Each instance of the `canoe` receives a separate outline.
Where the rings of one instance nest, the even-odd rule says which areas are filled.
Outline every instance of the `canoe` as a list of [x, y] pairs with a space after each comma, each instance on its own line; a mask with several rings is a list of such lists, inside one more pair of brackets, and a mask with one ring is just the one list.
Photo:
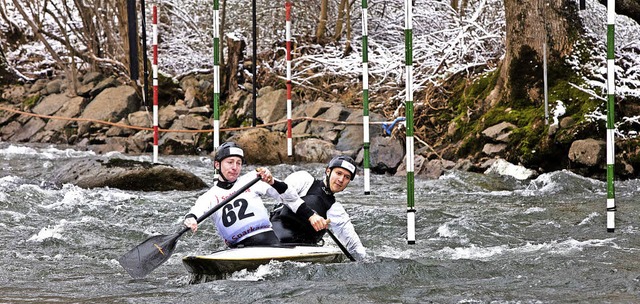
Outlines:
[[211, 254], [198, 256], [185, 256], [182, 260], [185, 267], [192, 275], [192, 283], [201, 282], [204, 278], [206, 281], [226, 278], [226, 276], [234, 272], [245, 269], [250, 270], [255, 270], [261, 265], [267, 264], [273, 260], [282, 261], [290, 261], [320, 263], [339, 263], [344, 261], [346, 257], [340, 249], [329, 247], [296, 245], [284, 247], [256, 246], [228, 249], [215, 252]]

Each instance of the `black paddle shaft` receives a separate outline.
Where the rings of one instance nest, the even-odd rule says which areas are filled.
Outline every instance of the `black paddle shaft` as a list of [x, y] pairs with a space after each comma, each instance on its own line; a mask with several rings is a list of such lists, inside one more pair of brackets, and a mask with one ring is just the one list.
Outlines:
[[[171, 235], [162, 235], [152, 236], [119, 258], [118, 260], [122, 267], [134, 278], [143, 278], [163, 263], [169, 259], [173, 252], [179, 238], [186, 232], [190, 230], [188, 227], [184, 227], [182, 230]], [[262, 178], [258, 176], [243, 186], [223, 201], [213, 207], [208, 211], [197, 219], [197, 223], [200, 223], [242, 193]]]
[[355, 259], [344, 246], [331, 231], [332, 230], [327, 229], [326, 230], [329, 235], [342, 251], [350, 261], [356, 261]]

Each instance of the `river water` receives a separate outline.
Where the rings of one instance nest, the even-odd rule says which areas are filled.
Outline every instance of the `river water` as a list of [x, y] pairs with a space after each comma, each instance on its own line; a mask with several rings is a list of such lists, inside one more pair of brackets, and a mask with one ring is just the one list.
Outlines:
[[[369, 254], [367, 261], [324, 264], [273, 262], [256, 270], [236, 272], [229, 279], [189, 285], [189, 276], [180, 259], [185, 255], [202, 254], [225, 248], [208, 220], [195, 236], [187, 232], [179, 241], [173, 256], [144, 279], [132, 279], [116, 262], [119, 257], [151, 235], [172, 233], [179, 229], [182, 217], [202, 191], [139, 192], [105, 188], [86, 190], [68, 184], [57, 188], [49, 180], [49, 173], [73, 158], [93, 156], [91, 152], [45, 146], [39, 147], [0, 143], [0, 262], [0, 303], [382, 303], [637, 303], [640, 299], [640, 264], [638, 260], [640, 209], [638, 202], [640, 182], [635, 180], [616, 182], [616, 231], [608, 234], [605, 223], [606, 183], [562, 171], [544, 174], [533, 180], [520, 181], [510, 177], [463, 172], [449, 172], [437, 180], [416, 180], [416, 244], [408, 245], [406, 239], [406, 180], [402, 177], [372, 175], [370, 195], [363, 195], [363, 177], [359, 175], [338, 199], [344, 203]], [[212, 163], [207, 157], [193, 156], [159, 157], [162, 162], [193, 172], [208, 183], [212, 180]], [[301, 166], [283, 165], [270, 167], [277, 178], [297, 170], [304, 169], [320, 176], [322, 164], [306, 164]], [[124, 156], [116, 153], [104, 156], [148, 160], [150, 156]], [[334, 245], [329, 238], [326, 246]]]

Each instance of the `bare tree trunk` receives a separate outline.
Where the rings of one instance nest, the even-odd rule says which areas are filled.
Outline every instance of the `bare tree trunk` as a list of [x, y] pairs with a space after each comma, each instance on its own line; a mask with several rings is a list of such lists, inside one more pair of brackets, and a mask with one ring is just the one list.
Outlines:
[[316, 31], [315, 38], [316, 42], [320, 42], [324, 39], [323, 38], [325, 35], [327, 23], [328, 13], [328, 0], [322, 0], [321, 3], [320, 14]]
[[343, 26], [345, 23], [345, 15], [349, 13], [345, 12], [347, 5], [348, 0], [341, 0], [338, 9], [338, 14], [336, 22], [334, 37], [333, 37], [336, 42], [340, 40], [342, 38], [343, 30]]
[[231, 37], [227, 37], [228, 53], [229, 57], [227, 61], [228, 63], [225, 69], [226, 80], [223, 87], [221, 87], [221, 92], [227, 92], [228, 96], [230, 96], [237, 90], [239, 82], [244, 81], [242, 73], [238, 68], [244, 60], [244, 55], [246, 44], [243, 39], [235, 40]]
[[452, 8], [460, 13], [459, 0], [451, 0], [450, 3], [450, 5]]
[[538, 103], [542, 101], [543, 73], [543, 44], [547, 44], [548, 66], [559, 66], [563, 64], [563, 59], [571, 53], [573, 42], [583, 30], [581, 22], [577, 15], [577, 2], [570, 0], [532, 0], [528, 1], [504, 0], [506, 19], [506, 51], [501, 66], [499, 79], [495, 90], [488, 98], [491, 106], [502, 100], [524, 104]]
[[465, 12], [466, 8], [468, 5], [468, 0], [462, 0], [462, 2], [459, 9], [459, 13], [461, 17], [463, 17], [465, 16]]
[[351, 10], [351, 6], [352, 2], [347, 5], [345, 12], [346, 20], [346, 37], [345, 46], [343, 54], [345, 57], [351, 53], [352, 51], [351, 41], [352, 37], [352, 31], [350, 14]]

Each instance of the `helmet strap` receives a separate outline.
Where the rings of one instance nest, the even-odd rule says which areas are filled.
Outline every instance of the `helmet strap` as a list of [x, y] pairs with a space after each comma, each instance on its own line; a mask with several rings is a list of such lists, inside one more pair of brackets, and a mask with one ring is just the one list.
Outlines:
[[328, 194], [333, 194], [333, 193], [330, 187], [330, 176], [333, 171], [333, 168], [330, 168], [328, 174], [325, 169], [325, 178], [324, 182], [325, 186], [325, 192]]

